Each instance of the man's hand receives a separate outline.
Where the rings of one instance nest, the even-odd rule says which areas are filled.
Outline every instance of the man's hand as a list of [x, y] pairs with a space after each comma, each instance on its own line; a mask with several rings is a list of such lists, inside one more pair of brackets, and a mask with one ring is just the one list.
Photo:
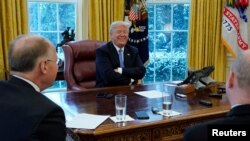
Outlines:
[[118, 67], [119, 68], [114, 69], [115, 72], [122, 74], [122, 68]]
[[117, 68], [113, 70], [116, 72], [118, 72], [118, 68]]

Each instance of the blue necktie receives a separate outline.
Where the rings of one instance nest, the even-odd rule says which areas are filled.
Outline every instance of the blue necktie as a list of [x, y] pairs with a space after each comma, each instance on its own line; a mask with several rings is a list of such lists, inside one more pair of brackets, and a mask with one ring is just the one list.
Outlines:
[[122, 68], [124, 68], [123, 57], [123, 50], [121, 49], [119, 49], [118, 53], [119, 55], [119, 60], [121, 69]]

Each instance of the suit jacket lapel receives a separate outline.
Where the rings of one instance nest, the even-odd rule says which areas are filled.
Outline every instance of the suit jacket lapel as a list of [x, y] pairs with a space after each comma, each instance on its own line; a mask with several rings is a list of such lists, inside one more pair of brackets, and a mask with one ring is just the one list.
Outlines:
[[124, 63], [125, 67], [128, 67], [130, 62], [129, 59], [130, 61], [130, 55], [131, 55], [127, 48], [125, 46], [124, 49]]
[[119, 66], [119, 56], [117, 51], [112, 42], [111, 41], [109, 47], [111, 51], [111, 53], [113, 60], [115, 60], [114, 64], [115, 62], [115, 65]]

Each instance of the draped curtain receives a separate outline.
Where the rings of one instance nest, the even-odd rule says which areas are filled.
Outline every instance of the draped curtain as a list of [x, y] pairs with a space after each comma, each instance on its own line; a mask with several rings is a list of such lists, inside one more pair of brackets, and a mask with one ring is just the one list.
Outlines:
[[9, 42], [14, 39], [17, 35], [22, 34], [28, 33], [28, 17], [27, 4], [27, 0], [1, 0], [0, 3], [0, 10], [1, 8], [0, 17], [0, 66], [0, 80], [4, 80], [8, 79], [9, 74], [8, 59], [8, 50]]
[[215, 69], [211, 76], [212, 76], [214, 80], [219, 81], [225, 81], [226, 77], [226, 51], [222, 44], [221, 37], [222, 16], [223, 12], [224, 0], [191, 0], [190, 25], [189, 32], [190, 30], [189, 39], [188, 64], [189, 68], [196, 70], [206, 66], [214, 65]]
[[89, 39], [92, 39], [104, 41], [109, 41], [109, 28], [110, 24], [114, 21], [121, 20], [119, 21], [123, 20], [124, 12], [124, 0], [89, 0], [89, 25], [88, 23], [89, 31], [88, 33]]

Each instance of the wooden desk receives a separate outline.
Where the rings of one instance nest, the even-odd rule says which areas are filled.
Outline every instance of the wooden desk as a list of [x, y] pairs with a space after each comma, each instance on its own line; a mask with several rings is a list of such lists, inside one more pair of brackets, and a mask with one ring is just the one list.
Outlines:
[[[127, 114], [136, 119], [134, 112], [137, 111], [146, 111], [151, 118], [148, 120], [137, 120], [120, 123], [115, 123], [110, 119], [108, 119], [97, 128], [94, 130], [74, 129], [74, 132], [80, 136], [81, 140], [92, 141], [96, 140], [101, 141], [149, 141], [172, 140], [182, 140], [182, 134], [187, 126], [212, 119], [223, 117], [229, 110], [229, 105], [225, 94], [222, 99], [210, 98], [207, 95], [207, 91], [203, 91], [189, 96], [187, 101], [178, 99], [175, 96], [172, 108], [176, 111], [182, 113], [182, 115], [169, 118], [158, 115], [154, 115], [151, 111], [151, 107], [156, 107], [161, 109], [161, 98], [149, 99], [133, 93], [136, 91], [153, 90], [158, 88], [157, 85], [146, 85], [142, 86], [130, 86], [95, 89], [91, 89], [87, 91], [75, 92], [54, 92], [46, 93], [44, 94], [64, 108], [66, 116], [71, 116], [78, 113], [84, 113], [115, 116], [114, 97], [110, 99], [100, 98], [96, 98], [96, 93], [103, 92], [111, 93], [115, 95], [119, 94], [123, 94], [127, 95]], [[198, 104], [198, 100], [202, 98], [211, 99], [213, 103], [213, 107], [206, 107]]]

